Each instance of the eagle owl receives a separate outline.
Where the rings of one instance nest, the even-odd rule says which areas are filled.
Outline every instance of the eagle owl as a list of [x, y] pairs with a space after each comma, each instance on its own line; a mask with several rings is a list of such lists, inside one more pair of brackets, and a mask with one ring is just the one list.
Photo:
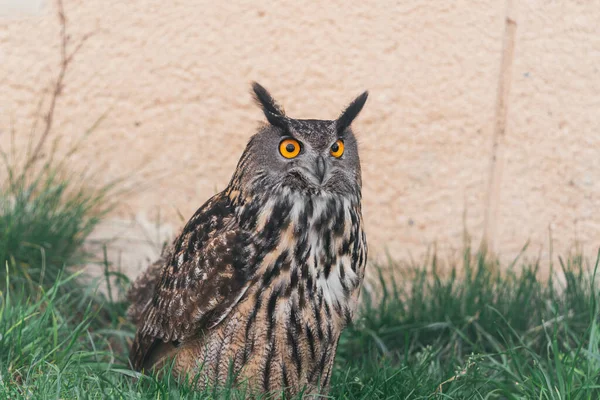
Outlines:
[[238, 383], [245, 383], [254, 391], [293, 394], [324, 391], [328, 388], [340, 333], [353, 317], [364, 275], [367, 247], [361, 212], [361, 171], [356, 140], [350, 126], [365, 104], [368, 92], [361, 94], [334, 120], [295, 119], [288, 117], [266, 89], [254, 82], [253, 92], [268, 121], [251, 138], [226, 189], [209, 199], [189, 220], [178, 237], [133, 285], [128, 294], [131, 304], [129, 315], [138, 327], [130, 353], [130, 362], [135, 369], [151, 369], [169, 365], [175, 375], [201, 385], [223, 385], [232, 373]]

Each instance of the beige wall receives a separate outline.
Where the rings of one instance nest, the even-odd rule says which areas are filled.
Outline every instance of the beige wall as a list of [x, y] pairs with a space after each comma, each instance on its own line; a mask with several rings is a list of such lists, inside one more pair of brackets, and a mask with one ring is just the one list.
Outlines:
[[[126, 197], [117, 213], [97, 232], [97, 237], [118, 236], [112, 252], [123, 251], [122, 262], [134, 274], [147, 257], [152, 257], [157, 249], [147, 243], [175, 232], [182, 224], [177, 212], [188, 218], [209, 196], [225, 187], [245, 144], [262, 117], [248, 94], [251, 79], [263, 83], [284, 105], [289, 115], [301, 118], [334, 118], [345, 104], [366, 88], [372, 93], [357, 124], [364, 175], [364, 213], [373, 256], [382, 257], [386, 248], [394, 258], [419, 257], [435, 242], [441, 251], [461, 248], [465, 227], [477, 243], [483, 234], [505, 23], [505, 1], [404, 1], [350, 2], [341, 0], [323, 2], [211, 1], [182, 0], [170, 1], [64, 0], [73, 41], [91, 31], [95, 32], [72, 63], [56, 115], [56, 132], [75, 139], [106, 111], [107, 116], [74, 159], [74, 169], [91, 164], [102, 171], [100, 182], [127, 174], [144, 189]], [[564, 252], [577, 239], [590, 254], [600, 242], [600, 40], [600, 1], [531, 0], [516, 2], [510, 12], [518, 25], [511, 77], [506, 138], [500, 141], [497, 208], [496, 228], [492, 230], [495, 249], [512, 258], [530, 238], [532, 255], [547, 255], [550, 226], [555, 253]], [[17, 7], [19, 0], [2, 0], [4, 13], [0, 11], [0, 144], [6, 146], [13, 125], [21, 148], [26, 141], [39, 97], [56, 73], [59, 59], [59, 28], [53, 4]], [[162, 231], [153, 227], [160, 212]]]

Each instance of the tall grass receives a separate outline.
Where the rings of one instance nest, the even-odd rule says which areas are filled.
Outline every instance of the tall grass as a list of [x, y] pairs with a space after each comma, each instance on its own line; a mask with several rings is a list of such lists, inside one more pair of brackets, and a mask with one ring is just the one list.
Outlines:
[[[401, 279], [382, 279], [377, 303], [366, 295], [357, 321], [341, 337], [329, 398], [352, 399], [598, 399], [600, 395], [600, 329], [597, 304], [599, 292], [595, 280], [598, 264], [587, 265], [582, 257], [569, 258], [555, 275], [565, 279], [538, 279], [537, 264], [521, 265], [518, 270], [507, 266], [491, 265], [484, 255], [471, 256], [466, 252], [463, 261], [447, 274], [439, 274], [436, 261], [401, 271]], [[70, 277], [59, 275], [58, 281], [48, 290], [32, 297], [22, 289], [15, 293], [5, 288], [15, 286], [5, 282], [0, 301], [0, 398], [196, 398], [244, 398], [245, 391], [231, 387], [196, 392], [167, 375], [163, 378], [141, 375], [128, 369], [127, 351], [134, 329], [124, 319], [125, 304], [107, 300], [101, 308], [95, 302], [81, 303], [76, 293], [61, 295], [61, 286], [70, 284]]]
[[[494, 398], [593, 399], [600, 398], [600, 340], [598, 314], [598, 287], [595, 280], [600, 253], [593, 265], [588, 265], [583, 257], [578, 256], [561, 263], [561, 270], [547, 281], [538, 278], [539, 264], [500, 266], [480, 253], [472, 257], [467, 250], [462, 263], [453, 267], [445, 279], [438, 271], [436, 258], [428, 265], [402, 271], [403, 279], [390, 280], [381, 274], [381, 300], [376, 303], [367, 295], [360, 320], [343, 336], [337, 362], [360, 377], [355, 385], [348, 385], [346, 375], [342, 375], [340, 396], [347, 396], [347, 389], [352, 388], [350, 398], [390, 398], [390, 392], [399, 398]], [[371, 392], [374, 386], [384, 386], [383, 397]], [[356, 354], [363, 354], [362, 360], [356, 364]]]
[[86, 259], [82, 247], [91, 232], [113, 204], [107, 196], [110, 186], [94, 189], [84, 186], [80, 178], [66, 175], [65, 170], [47, 163], [35, 172], [25, 171], [18, 174], [13, 167], [7, 164], [5, 168], [8, 176], [4, 182], [0, 182], [0, 261], [0, 279], [4, 280], [7, 263], [13, 284], [22, 281], [27, 282], [30, 288], [38, 285], [47, 288], [57, 281], [58, 275], [65, 265], [71, 266], [83, 263]]

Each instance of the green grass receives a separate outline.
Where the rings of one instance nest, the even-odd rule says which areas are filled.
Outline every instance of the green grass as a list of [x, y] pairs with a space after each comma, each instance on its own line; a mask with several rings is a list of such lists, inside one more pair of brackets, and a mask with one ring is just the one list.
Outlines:
[[[8, 264], [11, 268], [11, 284], [26, 282], [31, 292], [37, 286], [49, 287], [57, 281], [58, 275], [65, 265], [74, 266], [82, 264], [87, 258], [82, 249], [82, 245], [103, 216], [111, 209], [112, 205], [107, 196], [111, 188], [110, 184], [94, 191], [85, 185], [85, 178], [73, 174], [67, 175], [63, 166], [46, 163], [36, 170], [30, 169], [23, 171], [6, 164], [7, 180], [0, 183], [0, 239], [0, 280], [4, 281], [6, 270], [3, 265]], [[73, 286], [66, 284], [64, 290]]]
[[[348, 375], [338, 366], [339, 396], [351, 398], [418, 398], [600, 399], [600, 363], [597, 303], [598, 291], [594, 281], [597, 264], [586, 268], [583, 257], [575, 257], [562, 264], [561, 273], [567, 278], [562, 286], [554, 279], [544, 282], [537, 278], [538, 264], [520, 266], [518, 274], [514, 267], [503, 268], [495, 263], [490, 264], [482, 254], [473, 257], [465, 256], [462, 265], [455, 267], [444, 280], [440, 277], [435, 260], [427, 267], [410, 271], [404, 275], [406, 285], [386, 284], [382, 278], [383, 299], [376, 304], [367, 297], [360, 322], [343, 337], [338, 365], [352, 372]], [[352, 365], [352, 354], [366, 354], [358, 365]], [[362, 384], [349, 385], [347, 376], [358, 376]]]
[[[600, 399], [600, 328], [598, 312], [599, 289], [595, 281], [599, 258], [589, 264], [583, 256], [568, 257], [548, 280], [539, 279], [538, 265], [519, 262], [503, 265], [480, 253], [473, 255], [468, 248], [460, 262], [441, 272], [436, 257], [424, 265], [369, 267], [379, 272], [380, 280], [371, 293], [365, 291], [357, 322], [345, 331], [340, 341], [329, 398], [357, 399]], [[128, 369], [127, 359], [133, 328], [125, 317], [126, 304], [103, 296], [88, 285], [70, 267], [88, 260], [80, 247], [108, 208], [103, 207], [106, 191], [91, 191], [49, 167], [37, 175], [11, 175], [0, 189], [0, 386], [0, 398], [32, 398], [91, 399], [244, 398], [244, 389], [229, 387], [196, 392], [167, 376], [161, 379], [142, 375]], [[112, 284], [122, 291], [128, 284], [126, 278], [109, 270], [105, 263], [105, 277], [114, 276]]]
[[[363, 399], [471, 399], [600, 399], [600, 337], [597, 308], [598, 290], [594, 283], [595, 266], [586, 266], [582, 257], [573, 257], [559, 271], [566, 277], [563, 284], [537, 279], [536, 265], [521, 265], [518, 270], [491, 265], [481, 256], [467, 257], [443, 279], [437, 271], [435, 259], [431, 264], [402, 271], [402, 280], [395, 284], [382, 282], [377, 303], [366, 296], [358, 322], [346, 331], [341, 340], [330, 394], [332, 398]], [[5, 282], [0, 300], [0, 398], [219, 398], [242, 398], [244, 393], [231, 388], [196, 393], [168, 377], [161, 379], [140, 375], [127, 368], [127, 349], [134, 330], [124, 319], [125, 304], [106, 301], [101, 307], [96, 301], [81, 302], [86, 289], [61, 294], [60, 287], [68, 284], [77, 278], [64, 273], [52, 287], [31, 294], [25, 284], [18, 288]]]

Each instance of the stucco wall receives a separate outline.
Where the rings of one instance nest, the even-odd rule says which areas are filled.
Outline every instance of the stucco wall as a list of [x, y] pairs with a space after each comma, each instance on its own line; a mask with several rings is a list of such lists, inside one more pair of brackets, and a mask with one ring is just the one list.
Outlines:
[[[462, 247], [465, 228], [477, 244], [483, 233], [505, 25], [505, 1], [427, 1], [328, 2], [206, 1], [186, 0], [172, 1], [64, 0], [73, 43], [88, 32], [94, 32], [72, 64], [56, 113], [55, 130], [73, 141], [106, 112], [106, 117], [74, 158], [73, 169], [91, 165], [101, 171], [98, 184], [125, 175], [140, 188], [123, 199], [121, 206], [97, 233], [97, 237], [118, 236], [111, 252], [122, 252], [121, 263], [134, 274], [157, 250], [151, 243], [176, 232], [182, 224], [177, 212], [187, 218], [212, 194], [225, 187], [246, 142], [262, 117], [248, 93], [251, 79], [268, 87], [290, 115], [299, 118], [332, 118], [358, 93], [369, 88], [370, 100], [355, 125], [359, 137], [364, 177], [364, 213], [373, 257], [382, 257], [386, 248], [394, 258], [419, 257], [435, 242], [441, 252]], [[500, 143], [496, 222], [491, 238], [497, 251], [512, 258], [529, 239], [531, 255], [548, 254], [550, 227], [555, 254], [567, 251], [576, 239], [589, 254], [600, 244], [600, 102], [600, 3], [596, 1], [532, 0], [515, 2], [510, 12], [517, 25], [505, 137]], [[59, 27], [53, 5], [31, 0], [32, 7], [15, 7], [19, 0], [4, 0], [0, 17], [0, 145], [8, 145], [11, 126], [16, 130], [18, 147], [24, 148], [38, 100], [59, 67]], [[154, 228], [159, 213], [161, 231]]]

